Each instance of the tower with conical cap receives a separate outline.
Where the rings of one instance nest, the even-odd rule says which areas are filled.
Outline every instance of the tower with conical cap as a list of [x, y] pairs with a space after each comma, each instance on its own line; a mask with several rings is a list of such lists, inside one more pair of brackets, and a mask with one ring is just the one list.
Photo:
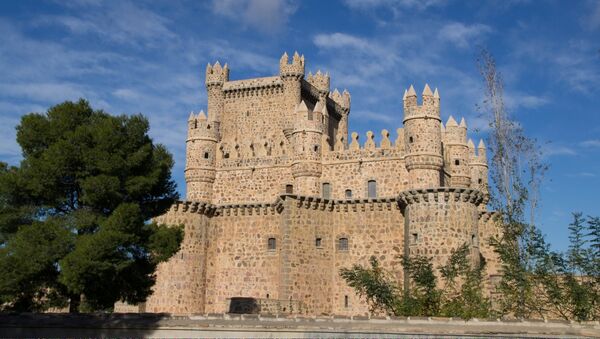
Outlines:
[[188, 200], [197, 201], [210, 201], [212, 197], [213, 187], [216, 171], [215, 162], [218, 138], [218, 132], [213, 123], [207, 117], [202, 110], [198, 115], [190, 114], [188, 121], [188, 134], [186, 142], [186, 159], [185, 176], [187, 189], [186, 196]]
[[441, 172], [443, 167], [441, 131], [440, 126], [441, 121], [440, 114], [440, 100], [438, 92], [433, 93], [428, 85], [425, 85], [422, 96], [422, 103], [420, 106], [417, 101], [417, 95], [412, 84], [404, 96], [404, 125], [405, 149], [406, 153], [405, 160], [405, 165], [409, 175], [409, 181], [411, 188], [420, 188], [439, 187], [441, 183]]

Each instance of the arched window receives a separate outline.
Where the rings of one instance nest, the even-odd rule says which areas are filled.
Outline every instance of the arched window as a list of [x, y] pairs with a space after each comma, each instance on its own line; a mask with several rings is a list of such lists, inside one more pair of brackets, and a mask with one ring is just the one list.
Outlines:
[[342, 237], [338, 239], [338, 250], [341, 251], [348, 251], [349, 246], [348, 239], [349, 238], [343, 237]]
[[322, 188], [322, 197], [325, 199], [330, 199], [331, 197], [331, 185], [328, 183], [323, 183]]
[[375, 180], [369, 180], [368, 183], [368, 198], [372, 199], [377, 197], [377, 185]]
[[351, 199], [352, 197], [352, 190], [348, 189], [345, 191], [345, 195], [346, 199]]

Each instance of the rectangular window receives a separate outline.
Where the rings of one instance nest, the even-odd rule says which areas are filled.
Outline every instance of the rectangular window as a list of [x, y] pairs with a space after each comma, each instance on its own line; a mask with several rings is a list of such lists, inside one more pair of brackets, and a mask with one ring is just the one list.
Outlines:
[[351, 199], [352, 197], [352, 191], [349, 189], [348, 188], [345, 192], [345, 195], [346, 199]]
[[287, 185], [286, 186], [286, 194], [293, 194], [293, 185], [289, 184]]
[[348, 238], [339, 238], [338, 243], [338, 250], [341, 251], [347, 251], [348, 249]]
[[268, 238], [268, 250], [275, 250], [276, 248], [276, 239], [274, 238]]
[[377, 197], [377, 187], [376, 182], [375, 180], [372, 180], [368, 181], [368, 198], [373, 199]]
[[331, 185], [328, 183], [323, 183], [322, 188], [322, 195], [324, 199], [330, 199], [331, 197]]
[[411, 236], [411, 244], [416, 244], [418, 241], [418, 233], [412, 233]]
[[318, 247], [322, 247], [322, 238], [319, 237], [315, 239], [315, 246]]
[[344, 307], [347, 308], [349, 307], [349, 298], [346, 294], [344, 297]]

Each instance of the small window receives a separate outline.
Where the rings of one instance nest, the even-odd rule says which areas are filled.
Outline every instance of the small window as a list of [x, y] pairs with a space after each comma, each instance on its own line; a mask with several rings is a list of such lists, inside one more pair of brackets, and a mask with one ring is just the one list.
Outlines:
[[348, 238], [343, 237], [338, 239], [338, 250], [343, 251], [347, 251], [348, 249]]
[[346, 199], [351, 199], [352, 197], [352, 190], [348, 189], [345, 191], [345, 195]]
[[319, 151], [319, 147], [320, 146], [316, 145], [314, 147], [314, 152], [318, 152]]
[[274, 238], [268, 238], [268, 250], [275, 250], [276, 248], [276, 239]]
[[409, 138], [409, 143], [413, 143], [413, 138], [411, 135]]
[[315, 240], [315, 246], [318, 247], [322, 247], [322, 238], [318, 237]]
[[229, 153], [225, 153], [224, 156], [225, 159], [228, 159], [230, 157]]
[[207, 159], [209, 158], [209, 153], [207, 152], [204, 153], [204, 158]]
[[472, 245], [476, 245], [477, 241], [476, 236], [477, 235], [473, 234], [472, 233], [471, 240]]
[[481, 178], [478, 179], [478, 184], [482, 184], [482, 182], [483, 182]]
[[331, 185], [328, 183], [323, 183], [322, 188], [322, 195], [324, 199], [330, 199], [331, 195]]
[[269, 299], [270, 297], [270, 295], [268, 294], [266, 294], [266, 299]]
[[377, 187], [376, 182], [375, 180], [372, 180], [368, 181], [368, 198], [376, 198], [377, 196]]
[[347, 308], [349, 307], [349, 299], [348, 295], [345, 295], [344, 298], [344, 307]]
[[411, 244], [416, 244], [418, 241], [418, 233], [412, 233], [411, 236]]
[[287, 184], [285, 190], [286, 194], [293, 194], [293, 185], [289, 184]]
[[207, 129], [209, 130], [211, 128], [210, 123], [208, 126], [207, 124]]
[[460, 163], [459, 159], [455, 159], [455, 165], [458, 165], [456, 166], [460, 165]]

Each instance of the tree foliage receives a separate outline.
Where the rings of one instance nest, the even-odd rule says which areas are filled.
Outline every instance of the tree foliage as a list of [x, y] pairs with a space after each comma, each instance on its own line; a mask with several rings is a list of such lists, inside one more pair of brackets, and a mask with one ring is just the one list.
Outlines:
[[71, 311], [77, 311], [81, 295], [88, 310], [110, 309], [119, 298], [135, 304], [146, 299], [154, 282], [154, 272], [158, 263], [167, 259], [178, 250], [183, 235], [181, 228], [161, 226], [147, 221], [163, 213], [178, 196], [171, 178], [172, 158], [164, 146], [152, 142], [148, 135], [149, 123], [143, 115], [113, 116], [98, 110], [93, 110], [85, 99], [77, 102], [65, 102], [52, 107], [44, 114], [31, 113], [23, 116], [17, 130], [17, 140], [22, 149], [23, 159], [19, 167], [0, 166], [0, 273], [0, 308], [26, 311], [42, 310], [71, 300]]
[[347, 282], [349, 286], [354, 288], [358, 295], [365, 298], [372, 313], [382, 312], [389, 315], [418, 316], [448, 316], [461, 317], [466, 319], [476, 317], [481, 318], [490, 315], [490, 303], [482, 294], [482, 271], [484, 264], [473, 267], [470, 262], [470, 248], [466, 244], [452, 252], [447, 264], [437, 268], [444, 280], [444, 287], [440, 289], [431, 258], [422, 255], [406, 256], [399, 256], [405, 273], [409, 278], [409, 284], [405, 288], [399, 286], [398, 282], [392, 274], [383, 269], [375, 257], [370, 258], [370, 268], [355, 264], [350, 268], [344, 268], [340, 270], [341, 277]]

